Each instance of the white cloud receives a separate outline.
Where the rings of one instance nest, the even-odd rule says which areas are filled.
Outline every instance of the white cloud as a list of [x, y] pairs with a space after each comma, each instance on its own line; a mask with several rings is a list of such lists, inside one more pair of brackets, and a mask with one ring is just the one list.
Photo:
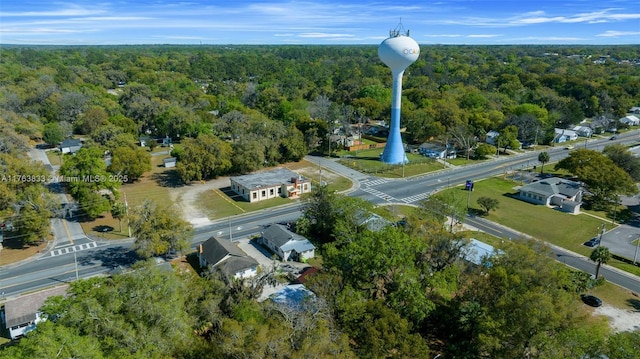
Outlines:
[[37, 28], [33, 27], [28, 29], [22, 28], [1, 28], [0, 33], [4, 33], [29, 34], [54, 34], [75, 33], [81, 33], [85, 31], [82, 31], [65, 29], [45, 28]]
[[462, 37], [464, 35], [456, 34], [427, 34], [422, 36], [429, 37], [437, 37], [435, 38], [443, 37], [454, 38], [458, 37]]
[[[97, 15], [107, 13], [106, 9], [99, 7], [84, 7], [73, 4], [64, 4], [68, 7], [64, 8], [38, 11], [17, 11], [13, 12], [4, 10], [2, 13], [2, 17], [58, 17], [81, 16]], [[55, 7], [61, 7], [59, 4]]]
[[546, 37], [530, 37], [514, 38], [509, 40], [515, 43], [527, 43], [534, 42], [538, 43], [559, 42], [563, 42], [567, 43], [587, 41], [589, 39], [577, 37], [569, 37], [551, 36]]
[[355, 36], [353, 35], [348, 34], [332, 33], [302, 33], [298, 35], [299, 37], [308, 38], [343, 38], [347, 37], [351, 38]]
[[503, 35], [493, 34], [471, 34], [473, 35], [468, 35], [469, 38], [492, 38], [501, 36]]
[[632, 36], [640, 36], [640, 31], [616, 31], [610, 30], [608, 31], [603, 32], [605, 33], [598, 34], [595, 36], [602, 37], [611, 37]]

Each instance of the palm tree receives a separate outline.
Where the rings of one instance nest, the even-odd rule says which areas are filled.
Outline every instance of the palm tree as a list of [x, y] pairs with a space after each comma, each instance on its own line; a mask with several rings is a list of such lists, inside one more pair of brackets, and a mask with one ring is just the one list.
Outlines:
[[543, 173], [544, 164], [550, 161], [550, 157], [548, 153], [546, 152], [540, 152], [538, 157], [538, 161], [541, 162], [542, 166], [541, 167], [541, 173]]
[[611, 254], [608, 248], [600, 245], [592, 251], [590, 255], [591, 260], [597, 263], [595, 278], [598, 279], [601, 264], [606, 264], [611, 258]]

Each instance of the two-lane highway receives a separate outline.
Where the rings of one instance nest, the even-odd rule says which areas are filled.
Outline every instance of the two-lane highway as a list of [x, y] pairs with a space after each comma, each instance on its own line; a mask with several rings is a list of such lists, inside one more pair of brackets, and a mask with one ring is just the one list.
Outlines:
[[[5, 296], [10, 296], [76, 279], [76, 263], [78, 277], [82, 278], [108, 272], [121, 265], [128, 265], [136, 259], [131, 250], [132, 241], [96, 241], [76, 237], [76, 238], [44, 254], [37, 259], [0, 268], [0, 292], [4, 292]], [[357, 173], [349, 168], [345, 174], [359, 182], [355, 190], [349, 195], [361, 197], [376, 204], [416, 204], [430, 194], [448, 186], [463, 184], [467, 180], [476, 180], [535, 165], [537, 161], [538, 151], [518, 155], [502, 156], [498, 159], [468, 166], [452, 168], [434, 173], [408, 179], [393, 180], [373, 177]], [[193, 247], [213, 235], [224, 238], [238, 239], [244, 237], [259, 234], [265, 224], [293, 221], [300, 216], [300, 204], [296, 202], [291, 205], [278, 207], [256, 212], [229, 217], [195, 229], [193, 240]], [[640, 293], [640, 279], [603, 268], [607, 280]], [[576, 255], [554, 248], [558, 260], [571, 266], [592, 273], [594, 264]], [[624, 143], [637, 142], [637, 133], [618, 135], [617, 140], [590, 140], [586, 145], [591, 149], [600, 149], [609, 143]], [[568, 156], [569, 150], [559, 146], [548, 150], [552, 162]], [[492, 233], [487, 224], [480, 224], [473, 219], [469, 219], [472, 225]], [[319, 164], [328, 167], [332, 165], [330, 160], [318, 160]], [[494, 230], [504, 231], [504, 228]]]

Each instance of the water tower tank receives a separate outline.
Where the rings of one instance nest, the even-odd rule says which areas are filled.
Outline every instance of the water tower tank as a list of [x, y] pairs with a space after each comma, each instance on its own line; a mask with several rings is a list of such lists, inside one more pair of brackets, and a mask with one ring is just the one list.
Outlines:
[[390, 37], [383, 41], [379, 46], [378, 53], [379, 57], [383, 63], [392, 69], [392, 71], [402, 71], [418, 59], [420, 52], [420, 48], [416, 41], [409, 37], [400, 35], [401, 36]]

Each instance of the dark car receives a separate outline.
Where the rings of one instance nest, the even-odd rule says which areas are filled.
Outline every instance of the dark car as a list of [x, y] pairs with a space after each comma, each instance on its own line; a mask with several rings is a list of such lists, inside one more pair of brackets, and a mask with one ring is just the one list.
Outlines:
[[617, 136], [614, 136], [610, 137], [610, 140], [614, 140], [617, 139]]
[[600, 307], [602, 304], [602, 300], [599, 298], [592, 295], [588, 295], [585, 294], [581, 295], [581, 297], [582, 301], [586, 304], [593, 307]]
[[584, 243], [585, 246], [590, 247], [594, 247], [601, 243], [599, 237], [595, 237]]

